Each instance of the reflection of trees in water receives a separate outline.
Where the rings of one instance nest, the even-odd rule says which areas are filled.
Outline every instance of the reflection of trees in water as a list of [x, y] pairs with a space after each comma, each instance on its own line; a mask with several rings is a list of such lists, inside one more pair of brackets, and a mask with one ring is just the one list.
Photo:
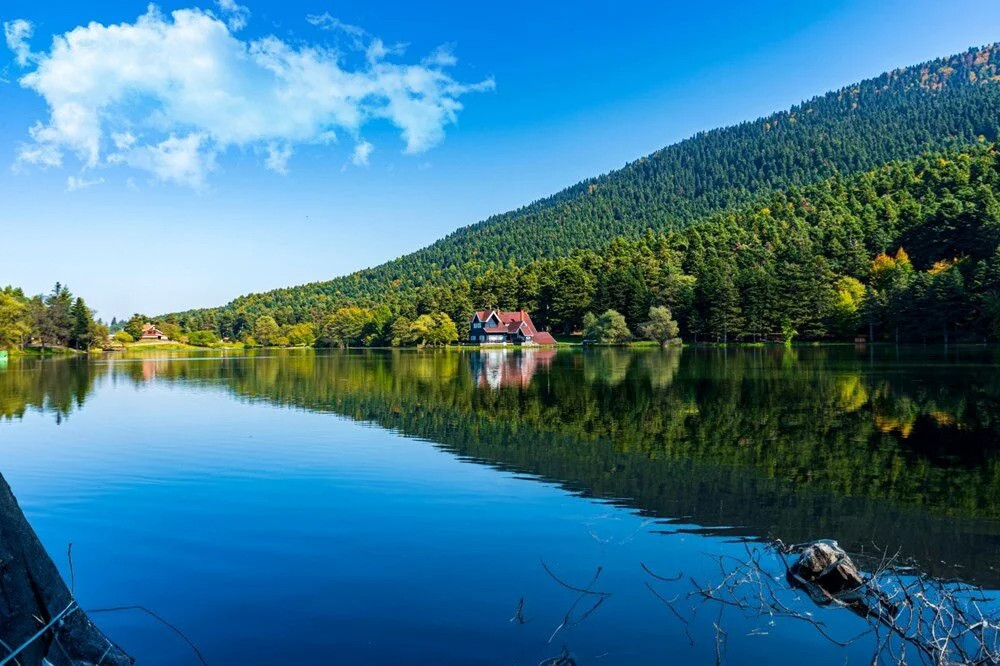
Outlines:
[[677, 460], [754, 469], [760, 475], [790, 483], [795, 489], [813, 489], [845, 496], [872, 496], [951, 513], [1000, 517], [1000, 462], [994, 442], [999, 441], [1000, 386], [994, 372], [935, 367], [925, 371], [913, 364], [904, 372], [883, 372], [854, 357], [852, 350], [808, 350], [805, 363], [794, 349], [768, 348], [745, 350], [592, 350], [585, 353], [560, 353], [550, 350], [449, 353], [376, 352], [220, 358], [190, 362], [150, 358], [111, 365], [69, 361], [23, 362], [0, 376], [0, 413], [9, 418], [33, 407], [65, 416], [82, 403], [97, 379], [113, 367], [115, 376], [139, 382], [158, 379], [225, 384], [241, 396], [379, 422], [404, 432], [444, 443], [457, 437], [469, 454], [523, 450], [522, 463], [543, 455], [533, 435], [564, 436], [573, 441], [569, 455], [579, 463], [597, 443], [640, 459]]
[[[908, 552], [923, 559], [957, 561], [988, 570], [1000, 545], [1000, 424], [1000, 381], [992, 367], [947, 365], [939, 359], [886, 360], [857, 354], [853, 348], [768, 349], [596, 350], [555, 353], [549, 350], [495, 354], [405, 351], [325, 353], [304, 352], [270, 356], [115, 364], [114, 378], [223, 385], [244, 398], [317, 411], [330, 411], [432, 441], [463, 457], [544, 477], [591, 496], [617, 499], [655, 515], [704, 526], [725, 526], [729, 532], [801, 540], [834, 534], [845, 544], [879, 542], [906, 543]], [[85, 364], [65, 364], [44, 378], [30, 371], [0, 376], [5, 398], [24, 390], [25, 402], [49, 391], [91, 386], [98, 370]], [[54, 373], [81, 375], [55, 381]]]
[[611, 387], [617, 386], [626, 380], [635, 355], [624, 349], [614, 348], [600, 350], [596, 353], [589, 354], [583, 366], [583, 378], [587, 385], [601, 384]]
[[[274, 358], [230, 369], [225, 380], [239, 395], [315, 410], [329, 410], [431, 441], [463, 457], [553, 480], [584, 494], [621, 501], [655, 515], [704, 526], [723, 526], [727, 534], [772, 535], [798, 540], [831, 534], [852, 545], [868, 545], [873, 541], [903, 545], [907, 553], [929, 563], [956, 562], [989, 576], [1000, 541], [995, 521], [1000, 510], [1000, 461], [994, 446], [996, 427], [984, 401], [999, 394], [990, 377], [951, 376], [947, 368], [887, 374], [843, 353], [773, 349], [742, 351], [630, 351], [614, 349], [562, 354], [536, 370], [530, 382], [483, 388], [475, 357], [457, 354], [373, 353], [323, 356], [286, 362]], [[903, 434], [881, 429], [878, 422], [895, 409], [909, 414], [914, 408], [935, 427], [930, 436], [960, 449], [979, 447], [978, 464], [963, 465], [914, 445], [919, 429]]]
[[82, 407], [87, 396], [92, 390], [97, 379], [107, 374], [108, 366], [88, 363], [80, 359], [52, 360], [15, 360], [0, 370], [0, 419], [22, 418], [29, 409], [52, 413], [58, 422], [69, 416], [74, 410]]
[[998, 452], [989, 443], [1000, 439], [996, 423], [998, 387], [992, 373], [956, 372], [944, 365], [924, 371], [913, 365], [905, 372], [884, 372], [853, 356], [853, 351], [764, 349], [744, 350], [594, 350], [583, 353], [526, 352], [452, 353], [370, 352], [225, 359], [194, 363], [160, 362], [158, 378], [224, 382], [241, 396], [316, 410], [334, 411], [449, 445], [459, 441], [464, 453], [489, 460], [492, 451], [517, 452], [520, 465], [551, 455], [536, 443], [543, 433], [551, 443], [566, 437], [565, 460], [579, 468], [598, 446], [641, 460], [667, 460], [752, 469], [760, 476], [781, 481], [795, 489], [892, 500], [946, 514], [999, 516]]

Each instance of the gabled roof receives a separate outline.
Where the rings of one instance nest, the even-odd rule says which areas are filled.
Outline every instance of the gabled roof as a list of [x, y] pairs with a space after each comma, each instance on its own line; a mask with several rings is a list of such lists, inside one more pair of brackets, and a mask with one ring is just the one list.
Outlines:
[[537, 331], [529, 315], [524, 310], [516, 311], [483, 310], [476, 312], [470, 320], [470, 323], [476, 321], [487, 321], [492, 315], [496, 315], [502, 325], [502, 329], [498, 327], [494, 330], [487, 329], [487, 332], [505, 332], [510, 334], [514, 334], [524, 325], [524, 335], [531, 336], [535, 335]]
[[548, 345], [555, 344], [557, 342], [551, 334], [547, 332], [538, 332], [533, 336], [532, 340], [534, 343], [542, 345]]
[[158, 337], [162, 336], [165, 337], [165, 334], [154, 325], [147, 323], [142, 326], [141, 331], [141, 337]]

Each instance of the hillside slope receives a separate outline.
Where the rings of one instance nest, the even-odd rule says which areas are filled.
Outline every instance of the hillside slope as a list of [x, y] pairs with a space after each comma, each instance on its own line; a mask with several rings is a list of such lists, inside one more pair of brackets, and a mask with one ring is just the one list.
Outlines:
[[679, 229], [703, 217], [789, 187], [817, 182], [834, 174], [864, 171], [893, 160], [910, 158], [931, 150], [970, 144], [982, 137], [993, 142], [1000, 132], [1000, 45], [994, 45], [900, 69], [810, 100], [766, 118], [700, 134], [646, 156], [614, 172], [576, 184], [548, 198], [461, 229], [423, 249], [381, 265], [332, 280], [240, 297], [222, 308], [178, 313], [171, 318], [192, 322], [191, 329], [218, 317], [274, 315], [281, 324], [318, 319], [326, 310], [349, 303], [392, 305], [411, 298], [415, 287], [469, 280], [490, 268], [516, 259], [520, 264], [538, 258], [566, 256], [575, 249], [599, 249], [616, 237], [639, 237], [648, 229], [659, 231]]

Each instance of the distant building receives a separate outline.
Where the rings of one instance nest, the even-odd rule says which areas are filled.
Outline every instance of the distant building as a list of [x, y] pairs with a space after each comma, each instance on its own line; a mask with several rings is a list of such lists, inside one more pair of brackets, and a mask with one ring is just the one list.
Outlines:
[[522, 344], [551, 345], [556, 343], [555, 339], [547, 332], [537, 330], [530, 317], [524, 310], [509, 312], [497, 310], [483, 310], [475, 312], [470, 321], [469, 341], [474, 343], [487, 344]]
[[154, 324], [147, 323], [142, 326], [142, 331], [140, 337], [141, 340], [169, 340], [168, 336], [153, 325]]

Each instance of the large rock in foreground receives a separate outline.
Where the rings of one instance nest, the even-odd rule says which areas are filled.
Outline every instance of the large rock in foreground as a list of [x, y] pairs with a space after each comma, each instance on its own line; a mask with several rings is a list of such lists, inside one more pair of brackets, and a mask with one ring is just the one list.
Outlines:
[[23, 645], [56, 618], [61, 618], [18, 654], [17, 661], [24, 666], [40, 666], [44, 660], [55, 666], [130, 666], [135, 661], [107, 638], [78, 607], [57, 569], [25, 517], [5, 480], [0, 475], [0, 640], [0, 660]]

